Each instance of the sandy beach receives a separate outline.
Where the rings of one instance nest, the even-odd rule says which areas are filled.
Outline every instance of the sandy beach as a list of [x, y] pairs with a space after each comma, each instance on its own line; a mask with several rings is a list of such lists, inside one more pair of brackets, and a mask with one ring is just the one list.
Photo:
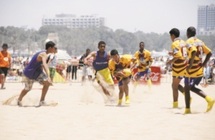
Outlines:
[[[202, 98], [192, 93], [192, 101], [191, 106], [192, 114], [186, 115], [183, 114], [185, 105], [183, 95], [180, 93], [179, 100], [179, 104], [180, 108], [176, 109], [172, 109], [172, 94], [170, 82], [162, 82], [161, 85], [152, 86], [151, 90], [146, 86], [140, 86], [135, 89], [135, 92], [131, 84], [130, 87], [130, 93], [131, 103], [129, 107], [124, 105], [120, 107], [113, 105], [105, 105], [102, 95], [93, 88], [90, 82], [83, 86], [82, 87], [80, 82], [73, 83], [55, 83], [50, 89], [45, 100], [48, 102], [56, 102], [59, 104], [55, 107], [49, 106], [45, 106], [37, 108], [32, 106], [38, 104], [41, 92], [41, 85], [35, 83], [31, 92], [23, 99], [23, 103], [30, 107], [19, 107], [15, 105], [15, 101], [11, 101], [11, 105], [3, 105], [2, 103], [9, 98], [15, 95], [18, 95], [24, 86], [22, 83], [6, 83], [6, 90], [0, 90], [0, 140], [73, 140], [156, 140], [183, 140], [187, 139], [192, 140], [215, 140], [215, 107], [210, 113], [205, 113], [207, 105], [206, 101]], [[214, 98], [215, 98], [214, 84], [205, 88], [200, 87], [209, 95]], [[116, 85], [116, 92], [118, 90]]]

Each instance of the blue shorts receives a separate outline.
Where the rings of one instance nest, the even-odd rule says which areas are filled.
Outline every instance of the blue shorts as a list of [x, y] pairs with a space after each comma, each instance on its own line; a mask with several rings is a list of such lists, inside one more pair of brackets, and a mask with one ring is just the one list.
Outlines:
[[187, 84], [192, 87], [193, 86], [197, 85], [201, 82], [202, 78], [203, 77], [190, 78], [186, 77], [185, 76], [184, 81], [185, 86]]
[[118, 86], [122, 86], [123, 84], [123, 82], [121, 81], [128, 79], [126, 78], [131, 78], [131, 76], [124, 78], [118, 82]]
[[150, 69], [146, 69], [146, 70], [141, 72], [137, 72], [137, 76], [140, 77], [146, 75], [144, 74], [149, 74], [151, 72]]

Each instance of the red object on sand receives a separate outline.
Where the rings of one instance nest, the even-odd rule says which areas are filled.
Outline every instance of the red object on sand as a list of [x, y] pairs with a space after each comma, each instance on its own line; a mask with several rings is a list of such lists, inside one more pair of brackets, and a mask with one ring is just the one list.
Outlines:
[[[151, 73], [150, 75], [151, 81], [153, 85], [159, 85], [161, 81], [161, 68], [158, 66], [151, 66]], [[147, 80], [146, 75], [145, 75], [141, 77], [139, 83], [142, 84], [147, 84]], [[136, 68], [132, 70], [132, 76], [135, 76], [136, 72], [137, 74], [138, 69]], [[118, 82], [116, 78], [113, 78], [115, 84], [119, 83]]]
[[[151, 72], [150, 77], [153, 85], [159, 85], [160, 84], [161, 76], [161, 68], [158, 66], [151, 66]], [[147, 84], [147, 79], [145, 74], [144, 76], [140, 78], [140, 83], [143, 84]], [[137, 68], [135, 69], [133, 69], [132, 74], [133, 75], [135, 75], [137, 72]]]

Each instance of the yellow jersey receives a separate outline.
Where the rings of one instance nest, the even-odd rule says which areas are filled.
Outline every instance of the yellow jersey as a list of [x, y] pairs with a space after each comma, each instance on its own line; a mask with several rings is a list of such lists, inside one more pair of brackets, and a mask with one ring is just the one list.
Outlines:
[[135, 64], [136, 63], [138, 67], [138, 72], [141, 72], [146, 70], [150, 63], [152, 63], [153, 60], [152, 60], [150, 51], [149, 51], [145, 49], [144, 48], [143, 52], [137, 51], [135, 52], [134, 56], [136, 60]]
[[[127, 68], [130, 68], [132, 61], [132, 56], [130, 55], [126, 55], [128, 54], [120, 56], [119, 62], [117, 64], [114, 60], [110, 59], [108, 65], [108, 66], [113, 76], [114, 74], [120, 71], [122, 71], [124, 73], [125, 77], [127, 77], [131, 75], [131, 70]], [[118, 77], [116, 78], [120, 79], [123, 77]]]
[[192, 66], [189, 71], [186, 71], [186, 77], [202, 77], [203, 75], [203, 67], [199, 64], [203, 63], [202, 60], [204, 55], [206, 55], [212, 51], [205, 45], [203, 41], [200, 40], [195, 37], [192, 37], [190, 38], [186, 41], [188, 50], [188, 56], [190, 60], [192, 56], [192, 52], [196, 51], [196, 56], [194, 57], [194, 61]]
[[172, 63], [172, 76], [176, 76], [176, 77], [180, 76], [184, 76], [185, 74], [187, 63], [187, 58], [186, 60], [187, 56], [188, 58], [186, 45], [185, 41], [182, 40], [178, 38], [176, 38], [173, 42], [171, 46], [171, 49], [173, 53], [173, 57], [178, 59]]

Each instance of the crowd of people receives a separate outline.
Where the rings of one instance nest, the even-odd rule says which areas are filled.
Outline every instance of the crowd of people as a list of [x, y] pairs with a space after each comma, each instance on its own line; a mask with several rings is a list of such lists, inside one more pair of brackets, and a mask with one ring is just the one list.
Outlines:
[[[141, 41], [137, 50], [133, 55], [127, 54], [120, 55], [116, 49], [111, 50], [110, 53], [106, 51], [106, 43], [103, 41], [98, 42], [98, 51], [92, 51], [86, 48], [86, 52], [78, 60], [76, 56], [63, 65], [65, 66], [59, 68], [57, 61], [57, 48], [55, 43], [49, 40], [45, 45], [45, 50], [35, 53], [29, 61], [28, 57], [23, 63], [23, 70], [16, 72], [24, 77], [25, 88], [21, 92], [17, 104], [22, 107], [22, 99], [32, 88], [34, 82], [37, 81], [43, 86], [39, 106], [45, 105], [45, 98], [48, 91], [49, 87], [53, 85], [53, 79], [56, 72], [63, 76], [63, 69], [66, 73], [65, 80], [77, 80], [77, 70], [82, 69], [81, 84], [85, 85], [86, 77], [90, 81], [96, 81], [101, 88], [101, 90], [106, 98], [107, 102], [115, 103], [120, 106], [123, 104], [130, 105], [129, 91], [129, 84], [132, 80], [134, 87], [138, 86], [141, 77], [145, 77], [147, 85], [150, 87], [152, 84], [150, 75], [151, 73], [151, 68], [154, 60], [151, 55], [151, 52], [145, 48], [145, 43]], [[197, 87], [204, 78], [206, 84], [208, 84], [210, 77], [210, 82], [214, 82], [214, 59], [211, 59], [212, 54], [210, 48], [201, 40], [196, 37], [196, 29], [190, 26], [187, 30], [187, 40], [185, 41], [180, 38], [180, 29], [174, 28], [169, 31], [170, 38], [172, 42], [169, 53], [169, 56], [166, 61], [161, 58], [161, 62], [165, 63], [166, 67], [166, 70], [171, 71], [172, 75], [172, 84], [171, 84], [173, 99], [172, 108], [178, 108], [178, 102], [179, 90], [185, 97], [185, 114], [191, 114], [190, 104], [191, 99], [190, 92], [193, 92], [205, 99], [208, 104], [206, 112], [209, 112], [212, 108], [214, 104], [214, 99], [203, 92], [203, 90]], [[3, 43], [0, 55], [0, 69], [1, 89], [5, 89], [5, 80], [12, 63], [11, 55], [7, 52], [8, 45]], [[120, 93], [116, 94], [114, 89], [116, 82]], [[123, 97], [125, 94], [125, 102], [123, 102]], [[180, 83], [183, 78], [184, 83]], [[20, 62], [14, 61], [15, 64]]]

